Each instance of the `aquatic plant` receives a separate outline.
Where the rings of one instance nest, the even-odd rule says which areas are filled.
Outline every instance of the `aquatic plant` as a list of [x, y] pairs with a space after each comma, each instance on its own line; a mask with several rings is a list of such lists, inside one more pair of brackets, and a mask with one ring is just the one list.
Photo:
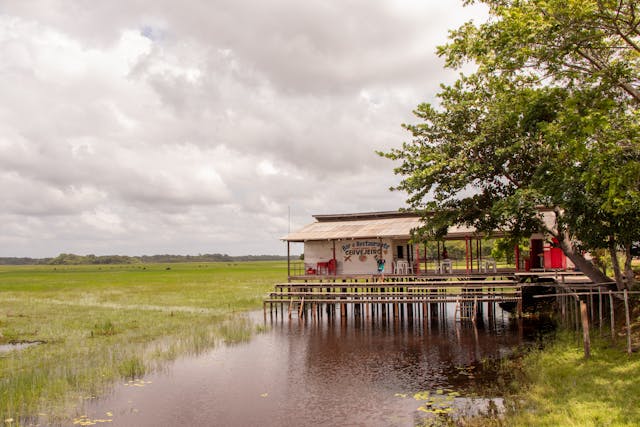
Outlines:
[[104, 392], [113, 384], [122, 379], [136, 379], [183, 354], [206, 351], [220, 341], [237, 342], [248, 339], [254, 329], [247, 320], [229, 320], [238, 312], [259, 308], [264, 294], [286, 275], [286, 264], [279, 262], [256, 262], [250, 263], [197, 265], [193, 264], [173, 264], [168, 272], [162, 264], [139, 266], [131, 265], [91, 266], [0, 266], [3, 280], [0, 284], [0, 324], [4, 341], [45, 341], [46, 344], [4, 354], [0, 358], [0, 421], [13, 419], [12, 425], [38, 424], [38, 414], [47, 413], [44, 424], [68, 424], [73, 407]]

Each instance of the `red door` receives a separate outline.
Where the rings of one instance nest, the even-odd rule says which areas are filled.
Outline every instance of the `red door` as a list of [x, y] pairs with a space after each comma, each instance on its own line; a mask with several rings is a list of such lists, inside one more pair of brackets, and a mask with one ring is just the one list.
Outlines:
[[552, 240], [552, 244], [546, 248], [545, 253], [545, 268], [552, 269], [566, 269], [566, 258], [562, 250], [559, 246], [559, 243], [557, 239], [553, 238]]

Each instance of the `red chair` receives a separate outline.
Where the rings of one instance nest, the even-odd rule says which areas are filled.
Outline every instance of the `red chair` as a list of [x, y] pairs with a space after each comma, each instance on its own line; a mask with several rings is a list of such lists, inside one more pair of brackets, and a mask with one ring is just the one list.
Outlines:
[[329, 270], [329, 262], [318, 262], [317, 265], [317, 270], [318, 274], [328, 274]]
[[331, 274], [335, 275], [337, 272], [337, 264], [336, 259], [331, 259], [328, 263], [328, 273]]

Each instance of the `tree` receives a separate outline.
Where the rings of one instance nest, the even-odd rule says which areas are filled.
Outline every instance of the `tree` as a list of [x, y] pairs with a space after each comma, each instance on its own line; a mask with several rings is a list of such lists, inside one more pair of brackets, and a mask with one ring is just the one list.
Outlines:
[[[450, 34], [451, 43], [438, 49], [449, 67], [458, 67], [468, 60], [476, 63], [479, 69], [470, 76], [461, 76], [454, 85], [441, 87], [439, 107], [422, 103], [415, 112], [422, 123], [404, 126], [414, 135], [414, 141], [382, 155], [402, 163], [394, 171], [404, 177], [397, 189], [408, 192], [408, 205], [425, 214], [433, 210], [434, 230], [451, 223], [465, 223], [486, 231], [501, 229], [510, 232], [514, 240], [541, 230], [555, 237], [566, 255], [595, 282], [610, 280], [581, 254], [587, 249], [608, 248], [614, 257], [620, 247], [629, 253], [631, 243], [639, 238], [637, 219], [640, 215], [639, 73], [640, 69], [638, 19], [634, 3], [586, 0], [569, 2], [532, 0], [527, 1], [485, 0], [490, 9], [491, 20], [479, 26], [468, 23]], [[541, 205], [553, 208], [553, 224], [544, 221], [536, 208]], [[623, 285], [621, 273], [615, 272], [619, 288]], [[624, 270], [630, 270], [630, 256]]]

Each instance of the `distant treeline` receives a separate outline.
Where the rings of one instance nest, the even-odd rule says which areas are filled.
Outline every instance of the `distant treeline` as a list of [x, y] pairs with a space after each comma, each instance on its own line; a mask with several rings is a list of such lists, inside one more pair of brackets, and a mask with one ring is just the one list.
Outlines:
[[0, 257], [0, 265], [80, 265], [103, 264], [127, 264], [150, 263], [169, 263], [192, 262], [232, 262], [255, 261], [287, 260], [286, 256], [268, 255], [258, 255], [232, 256], [225, 254], [176, 255], [155, 255], [131, 256], [113, 255], [97, 256], [92, 254], [86, 255], [67, 254], [63, 253], [54, 258], [34, 258]]

